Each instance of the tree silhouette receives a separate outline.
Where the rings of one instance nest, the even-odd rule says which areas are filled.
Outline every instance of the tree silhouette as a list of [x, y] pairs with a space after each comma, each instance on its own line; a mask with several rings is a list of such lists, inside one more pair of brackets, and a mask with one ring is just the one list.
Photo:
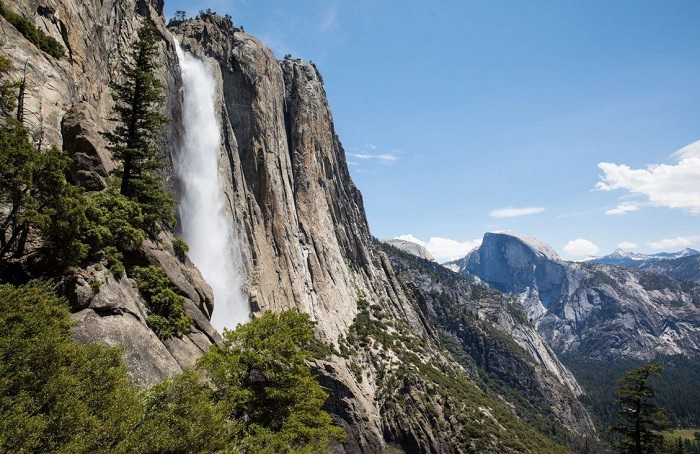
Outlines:
[[616, 402], [622, 407], [618, 413], [621, 423], [610, 428], [611, 432], [621, 435], [621, 439], [617, 444], [622, 453], [637, 454], [648, 454], [661, 452], [663, 445], [663, 435], [658, 432], [668, 425], [665, 415], [665, 410], [651, 402], [655, 395], [655, 390], [649, 385], [652, 379], [661, 377], [662, 366], [658, 364], [649, 364], [628, 372], [618, 381], [620, 386], [616, 392], [619, 397]]

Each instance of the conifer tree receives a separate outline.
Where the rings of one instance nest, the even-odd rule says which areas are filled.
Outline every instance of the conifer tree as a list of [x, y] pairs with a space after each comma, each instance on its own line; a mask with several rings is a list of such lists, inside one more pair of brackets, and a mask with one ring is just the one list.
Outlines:
[[221, 345], [213, 348], [198, 362], [198, 368], [205, 372], [214, 390], [214, 395], [225, 414], [233, 421], [242, 421], [242, 452], [289, 453], [320, 453], [329, 452], [329, 444], [333, 438], [341, 440], [345, 437], [342, 429], [333, 425], [330, 415], [322, 409], [327, 396], [308, 368], [307, 362], [313, 358], [311, 350], [314, 338], [313, 325], [308, 316], [291, 309], [278, 314], [268, 311], [245, 325], [239, 325], [235, 331], [224, 330], [224, 339]]
[[156, 76], [158, 50], [157, 45], [158, 39], [156, 30], [152, 24], [145, 20], [138, 32], [138, 39], [132, 44], [128, 59], [124, 64], [121, 81], [112, 84], [117, 126], [112, 132], [104, 134], [110, 143], [110, 150], [115, 158], [120, 164], [117, 174], [121, 179], [120, 191], [122, 195], [139, 203], [143, 212], [146, 229], [153, 235], [164, 225], [172, 225], [174, 221], [173, 209], [175, 201], [162, 189], [158, 173], [164, 166], [162, 158], [155, 146], [155, 142], [162, 132], [163, 125], [169, 120], [158, 111], [158, 106], [163, 100], [163, 86]]
[[6, 56], [0, 55], [0, 201], [8, 208], [0, 214], [0, 268], [4, 269], [12, 259], [20, 259], [25, 253], [25, 246], [31, 228], [44, 240], [40, 251], [54, 272], [77, 264], [87, 255], [88, 246], [81, 241], [88, 222], [85, 214], [87, 201], [81, 191], [67, 182], [65, 176], [68, 170], [69, 159], [65, 153], [53, 147], [43, 152], [31, 143], [29, 131], [12, 113], [16, 106], [18, 82], [6, 80], [12, 65]]
[[657, 432], [668, 425], [665, 415], [665, 410], [652, 402], [655, 392], [649, 382], [654, 378], [660, 378], [662, 367], [658, 364], [649, 364], [628, 372], [618, 381], [620, 386], [617, 391], [619, 398], [615, 401], [622, 407], [618, 414], [623, 423], [611, 427], [611, 431], [622, 436], [618, 444], [622, 453], [637, 454], [648, 454], [659, 453], [663, 448], [663, 435]]

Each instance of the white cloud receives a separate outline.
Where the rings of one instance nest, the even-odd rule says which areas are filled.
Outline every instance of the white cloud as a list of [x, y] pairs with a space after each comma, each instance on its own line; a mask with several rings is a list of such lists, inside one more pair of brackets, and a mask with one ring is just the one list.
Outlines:
[[394, 155], [388, 154], [378, 154], [374, 155], [365, 153], [348, 153], [348, 155], [355, 158], [364, 160], [375, 159], [389, 163], [397, 161], [398, 157]]
[[432, 237], [426, 242], [421, 240], [410, 234], [406, 234], [396, 237], [399, 239], [416, 243], [426, 248], [434, 257], [438, 263], [442, 263], [458, 259], [466, 256], [469, 252], [477, 247], [481, 244], [481, 239], [465, 242], [461, 242], [449, 239], [438, 237]]
[[489, 217], [504, 218], [514, 217], [537, 214], [542, 212], [546, 209], [542, 207], [531, 207], [519, 208], [507, 207], [500, 209], [494, 210], [489, 213]]
[[634, 249], [639, 247], [639, 245], [635, 243], [631, 242], [622, 242], [618, 244], [617, 247], [624, 250]]
[[681, 236], [675, 238], [663, 239], [659, 241], [647, 243], [649, 247], [656, 249], [666, 249], [683, 248], [691, 245], [698, 238], [694, 237], [679, 237]]
[[599, 247], [592, 242], [588, 240], [584, 239], [577, 239], [568, 242], [563, 248], [567, 253], [573, 256], [582, 257], [595, 255], [600, 251]]
[[694, 214], [700, 214], [700, 142], [696, 142], [685, 147], [673, 154], [678, 162], [674, 165], [663, 164], [655, 165], [649, 165], [644, 169], [633, 169], [626, 165], [602, 162], [597, 165], [605, 174], [600, 176], [601, 180], [595, 185], [598, 190], [608, 191], [619, 189], [624, 189], [634, 194], [646, 196], [651, 205], [673, 208], [679, 208]]
[[346, 153], [346, 156], [363, 161], [369, 161], [373, 160], [381, 162], [385, 164], [392, 164], [399, 160], [399, 156], [402, 152], [397, 149], [391, 149], [388, 151], [378, 150], [378, 147], [372, 144], [366, 144], [360, 149], [352, 149]]
[[616, 208], [605, 211], [606, 216], [607, 215], [615, 215], [626, 214], [633, 211], [636, 211], [640, 208], [636, 205], [632, 204], [621, 204], [616, 207]]

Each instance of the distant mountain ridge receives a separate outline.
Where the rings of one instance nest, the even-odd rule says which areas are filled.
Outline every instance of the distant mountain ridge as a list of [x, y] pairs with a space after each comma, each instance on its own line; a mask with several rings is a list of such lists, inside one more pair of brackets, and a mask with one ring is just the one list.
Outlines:
[[700, 283], [700, 252], [690, 248], [686, 248], [681, 251], [673, 253], [664, 252], [650, 255], [627, 252], [619, 248], [611, 254], [606, 256], [593, 259], [586, 261], [589, 263], [598, 263], [629, 267], [664, 275], [679, 280]]
[[[658, 354], [695, 356], [700, 354], [700, 286], [635, 268], [588, 262], [583, 263], [569, 262], [551, 256], [539, 241], [511, 232], [485, 233], [482, 245], [464, 258], [450, 265], [462, 274], [476, 276], [493, 288], [516, 297], [524, 307], [539, 332], [555, 351], [570, 353], [582, 358], [613, 360], [625, 358], [634, 359], [654, 359]], [[672, 263], [700, 256], [687, 254], [677, 259], [651, 261], [647, 263]]]
[[628, 266], [638, 268], [642, 268], [645, 264], [662, 260], [672, 260], [687, 257], [700, 255], [698, 251], [690, 248], [686, 248], [681, 251], [671, 253], [667, 252], [663, 252], [655, 254], [643, 254], [625, 251], [622, 249], [617, 249], [612, 253], [608, 255], [587, 260], [590, 263], [599, 263], [623, 266]]

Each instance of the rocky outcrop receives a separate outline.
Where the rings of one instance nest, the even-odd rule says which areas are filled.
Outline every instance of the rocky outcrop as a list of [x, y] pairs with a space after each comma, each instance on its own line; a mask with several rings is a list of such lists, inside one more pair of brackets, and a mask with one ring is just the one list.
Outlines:
[[700, 352], [700, 289], [697, 285], [675, 281], [669, 278], [629, 268], [592, 263], [565, 262], [541, 248], [538, 244], [524, 236], [505, 233], [487, 233], [482, 245], [459, 263], [461, 272], [476, 276], [495, 288], [518, 298], [542, 336], [555, 349], [593, 359], [631, 358], [649, 360], [660, 354], [670, 355], [681, 354], [694, 356]]
[[692, 254], [676, 258], [665, 260], [650, 261], [642, 263], [639, 267], [639, 269], [659, 274], [662, 274], [677, 280], [693, 282], [700, 285], [700, 255], [696, 254]]
[[342, 148], [337, 138], [320, 76], [312, 65], [296, 60], [277, 61], [271, 51], [253, 37], [235, 28], [226, 19], [209, 14], [201, 20], [184, 22], [172, 31], [186, 49], [209, 62], [214, 69], [219, 85], [222, 132], [221, 170], [227, 195], [229, 215], [241, 238], [242, 252], [248, 273], [248, 288], [253, 312], [295, 307], [312, 315], [324, 339], [334, 342], [348, 329], [355, 315], [358, 289], [385, 298], [401, 300], [394, 292], [388, 277], [371, 250], [371, 240], [359, 193], [350, 179]]
[[[336, 136], [321, 77], [315, 67], [299, 60], [277, 61], [271, 51], [253, 37], [239, 30], [223, 17], [205, 14], [201, 19], [182, 23], [171, 30], [185, 49], [201, 58], [212, 68], [218, 84], [220, 121], [222, 125], [220, 171], [228, 201], [226, 212], [239, 234], [242, 256], [247, 272], [247, 286], [253, 312], [296, 308], [311, 315], [323, 340], [336, 346], [347, 333], [358, 313], [359, 294], [372, 301], [384, 302], [392, 313], [398, 313], [419, 332], [425, 332], [420, 320], [412, 310], [388, 264], [375, 252], [359, 193], [351, 181], [342, 147]], [[345, 444], [350, 452], [374, 452], [384, 444], [376, 389], [366, 379], [362, 384], [349, 372], [347, 359], [336, 357], [333, 365], [318, 372], [323, 381], [339, 392], [331, 406], [346, 422], [350, 421], [355, 436]]]
[[[130, 374], [138, 386], [148, 387], [193, 365], [212, 345], [220, 340], [220, 336], [210, 324], [205, 314], [207, 304], [211, 303], [211, 291], [194, 267], [173, 263], [178, 260], [173, 255], [163, 254], [164, 249], [149, 241], [142, 252], [144, 264], [160, 264], [166, 271], [180, 294], [186, 297], [185, 304], [186, 313], [194, 319], [189, 335], [160, 340], [147, 325], [149, 310], [134, 281], [126, 277], [116, 277], [102, 264], [90, 266], [63, 280], [60, 290], [69, 300], [73, 311], [72, 317], [76, 324], [73, 330], [73, 337], [86, 343], [99, 342], [122, 347]], [[166, 236], [162, 243], [171, 244]]]
[[[278, 62], [269, 50], [255, 38], [236, 28], [226, 18], [205, 14], [170, 29], [185, 49], [209, 64], [219, 85], [218, 109], [222, 126], [220, 160], [220, 170], [228, 200], [227, 213], [240, 235], [253, 313], [295, 307], [310, 314], [317, 323], [319, 337], [339, 351], [325, 362], [317, 364], [316, 372], [324, 386], [333, 392], [327, 406], [350, 436], [339, 450], [349, 452], [377, 452], [387, 444], [395, 444], [410, 452], [472, 452], [473, 439], [459, 440], [466, 420], [477, 424], [517, 424], [508, 412], [482, 422], [483, 413], [468, 408], [468, 398], [483, 402], [483, 409], [499, 406], [475, 386], [459, 366], [442, 347], [431, 324], [406, 285], [397, 278], [388, 259], [378, 251], [369, 231], [360, 194], [350, 179], [343, 149], [336, 135], [321, 76], [312, 64], [290, 58]], [[466, 410], [456, 419], [447, 413], [430, 417], [430, 409], [452, 405]], [[505, 439], [488, 445], [483, 452], [507, 452]], [[453, 390], [449, 377], [466, 382], [469, 392]], [[427, 364], [441, 365], [447, 372], [426, 370]], [[410, 397], [416, 411], [407, 411], [404, 399]], [[436, 373], [446, 381], [438, 386]]]
[[620, 249], [615, 250], [612, 254], [590, 260], [589, 263], [598, 263], [635, 268], [667, 276], [677, 280], [700, 283], [700, 252], [686, 247], [684, 250], [674, 253], [643, 254], [627, 252]]
[[413, 242], [396, 238], [393, 239], [383, 240], [383, 242], [415, 256], [424, 259], [431, 261], [435, 261], [435, 260], [431, 253], [423, 246]]

